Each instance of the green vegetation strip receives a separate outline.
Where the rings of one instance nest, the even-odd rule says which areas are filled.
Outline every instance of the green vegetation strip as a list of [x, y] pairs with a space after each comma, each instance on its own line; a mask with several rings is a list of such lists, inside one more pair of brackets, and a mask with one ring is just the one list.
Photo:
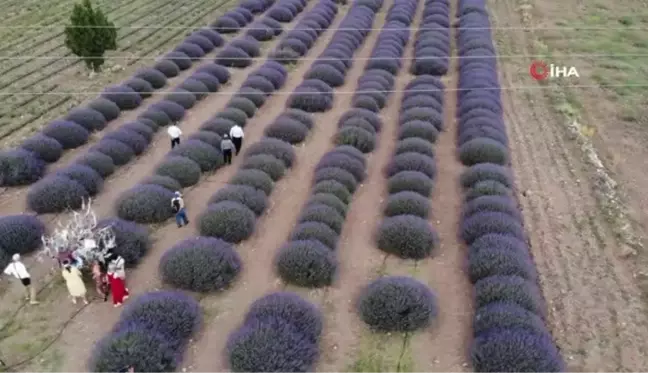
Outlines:
[[348, 372], [412, 372], [414, 368], [414, 364], [410, 346], [411, 337], [406, 333], [380, 333], [366, 332], [362, 338], [360, 351], [357, 358], [352, 365], [345, 370]]
[[[21, 50], [26, 49], [24, 43], [33, 43], [29, 49], [34, 49], [33, 47], [43, 44], [60, 36], [63, 34], [62, 24], [67, 22], [67, 18], [72, 9], [72, 5], [65, 2], [65, 6], [69, 8], [65, 11], [52, 17], [56, 17], [52, 23], [45, 23], [41, 22], [36, 25], [29, 23], [26, 25], [35, 26], [39, 26], [39, 28], [25, 30], [20, 28], [12, 29], [11, 33], [6, 35], [0, 36], [0, 40], [10, 37], [17, 33], [22, 37], [9, 44], [0, 48], [0, 52], [11, 51], [11, 49], [18, 46]], [[97, 6], [105, 10], [106, 14], [114, 17], [113, 11], [121, 11], [124, 7], [121, 1], [117, 2], [105, 3], [105, 0], [98, 2]], [[61, 30], [50, 35], [42, 33], [44, 29], [53, 29], [56, 23], [60, 23]], [[44, 39], [38, 40], [38, 36], [44, 36]], [[136, 5], [139, 3], [129, 2], [130, 5]], [[7, 54], [2, 57], [10, 56], [12, 54]], [[25, 26], [25, 23], [16, 26]]]
[[[63, 55], [59, 56], [59, 58], [46, 60], [43, 64], [34, 67], [30, 70], [15, 77], [11, 80], [0, 85], [0, 89], [5, 88], [21, 80], [45, 69], [57, 62], [73, 56], [70, 52], [66, 51]], [[32, 56], [28, 59], [18, 60], [17, 64], [4, 71], [0, 72], [0, 76], [5, 76], [10, 72], [31, 62], [36, 60], [40, 60], [39, 57], [51, 55], [53, 51], [60, 48], [64, 48], [64, 44], [60, 43], [45, 51], [38, 55]], [[118, 45], [124, 40], [139, 31], [139, 29], [132, 29], [128, 33], [121, 35], [118, 39]], [[73, 66], [81, 62], [80, 60], [68, 62], [65, 68]], [[151, 14], [156, 14], [155, 19], [159, 16], [159, 12], [161, 9], [159, 5], [151, 4], [156, 8], [157, 12]], [[25, 89], [39, 82], [36, 80], [20, 88], [21, 89]], [[178, 5], [171, 1], [167, 1], [163, 7], [169, 5]], [[134, 21], [138, 19], [139, 14], [133, 14]], [[171, 9], [171, 14], [177, 9], [175, 6]], [[129, 48], [138, 42], [137, 40], [135, 43], [129, 43]], [[186, 12], [179, 15], [183, 16]], [[48, 75], [45, 79], [52, 75]], [[152, 0], [153, 3], [157, 0]], [[58, 72], [62, 70], [57, 70]]]

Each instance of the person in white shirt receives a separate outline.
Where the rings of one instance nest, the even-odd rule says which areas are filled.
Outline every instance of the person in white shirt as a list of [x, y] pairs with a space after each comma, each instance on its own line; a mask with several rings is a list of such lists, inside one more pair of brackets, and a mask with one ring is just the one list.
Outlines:
[[167, 131], [171, 139], [171, 148], [173, 149], [175, 146], [180, 144], [180, 137], [182, 133], [181, 129], [174, 123], [169, 127]]
[[238, 155], [241, 149], [244, 136], [244, 134], [243, 130], [240, 126], [236, 125], [230, 129], [230, 131], [229, 135], [231, 139], [235, 146], [236, 152], [235, 154]]
[[36, 295], [36, 289], [32, 284], [30, 275], [25, 266], [20, 260], [20, 255], [15, 253], [12, 257], [12, 262], [5, 268], [4, 273], [8, 275], [11, 275], [20, 280], [23, 285], [26, 289], [27, 295], [26, 299], [30, 301], [31, 304], [37, 304]]

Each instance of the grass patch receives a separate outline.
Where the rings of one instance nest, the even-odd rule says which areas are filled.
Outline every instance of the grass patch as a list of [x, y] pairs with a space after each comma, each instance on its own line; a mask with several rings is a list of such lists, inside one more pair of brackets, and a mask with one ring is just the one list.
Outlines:
[[366, 331], [361, 340], [360, 350], [357, 354], [357, 359], [344, 371], [349, 372], [412, 372], [414, 368], [413, 360], [409, 343], [409, 337], [402, 333], [389, 333], [385, 334]]
[[581, 77], [584, 73], [609, 94], [607, 98], [619, 108], [617, 115], [618, 119], [629, 122], [645, 120], [641, 113], [648, 102], [648, 91], [645, 86], [648, 82], [648, 65], [645, 64], [648, 41], [645, 36], [645, 30], [648, 25], [648, 14], [644, 11], [624, 8], [623, 14], [618, 14], [618, 8], [610, 9], [601, 1], [584, 7], [583, 11], [569, 20], [554, 21], [554, 26], [590, 28], [583, 30], [561, 30], [538, 32], [543, 43], [551, 48], [555, 54], [568, 55], [596, 55], [592, 57], [574, 57], [569, 61], [564, 61], [565, 64], [583, 68], [587, 67], [588, 71], [581, 71]]
[[406, 264], [407, 268], [407, 272], [410, 277], [416, 278], [420, 274], [420, 270], [419, 261], [408, 261]]
[[388, 275], [387, 274], [387, 261], [389, 257], [389, 255], [385, 254], [384, 256], [383, 254], [383, 259], [380, 265], [372, 270], [373, 274], [372, 278], [377, 278]]
[[[39, 305], [26, 305], [18, 312], [7, 310], [0, 319], [0, 347], [1, 357], [8, 366], [29, 359], [42, 352], [37, 358], [27, 363], [29, 365], [35, 365], [28, 368], [20, 367], [20, 370], [33, 371], [52, 371], [61, 370], [54, 368], [50, 369], [49, 366], [63, 363], [64, 356], [54, 356], [52, 350], [41, 351], [58, 333], [65, 323], [79, 307], [71, 304], [66, 288], [59, 275], [39, 293]], [[62, 302], [69, 303], [68, 307], [57, 307]], [[53, 317], [52, 309], [57, 309], [57, 313]], [[41, 366], [44, 362], [48, 362], [46, 367]], [[54, 364], [57, 359], [61, 361]], [[13, 306], [18, 307], [18, 302]]]

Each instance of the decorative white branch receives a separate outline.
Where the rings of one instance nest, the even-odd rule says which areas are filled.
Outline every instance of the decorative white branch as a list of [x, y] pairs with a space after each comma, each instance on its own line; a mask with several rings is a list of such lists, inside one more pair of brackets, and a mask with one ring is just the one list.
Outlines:
[[70, 253], [80, 258], [85, 263], [89, 263], [95, 260], [103, 261], [104, 254], [110, 249], [116, 247], [116, 237], [111, 225], [101, 228], [97, 228], [97, 217], [92, 208], [92, 199], [83, 202], [82, 207], [77, 211], [72, 211], [68, 219], [63, 222], [59, 220], [57, 223], [57, 227], [50, 236], [42, 236], [43, 248], [40, 255], [54, 258], [58, 258], [61, 253]]

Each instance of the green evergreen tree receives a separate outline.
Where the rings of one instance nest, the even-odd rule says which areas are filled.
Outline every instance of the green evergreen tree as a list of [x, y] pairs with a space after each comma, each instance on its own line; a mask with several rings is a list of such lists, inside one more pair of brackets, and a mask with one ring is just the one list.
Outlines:
[[66, 26], [65, 31], [65, 44], [70, 51], [75, 55], [83, 59], [87, 67], [95, 71], [100, 71], [101, 67], [104, 63], [104, 54], [106, 50], [115, 50], [117, 47], [117, 30], [113, 22], [110, 22], [101, 10], [93, 8], [90, 0], [83, 0], [82, 3], [75, 4], [70, 18], [70, 25]]

